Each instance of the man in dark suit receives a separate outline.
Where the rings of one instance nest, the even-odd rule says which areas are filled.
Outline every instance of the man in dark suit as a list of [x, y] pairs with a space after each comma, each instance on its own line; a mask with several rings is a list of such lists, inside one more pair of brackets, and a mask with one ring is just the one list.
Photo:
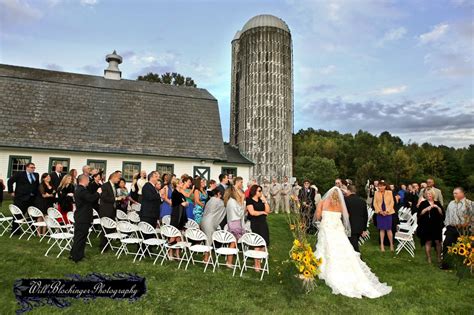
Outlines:
[[62, 164], [59, 164], [59, 163], [55, 165], [54, 170], [54, 171], [50, 173], [51, 180], [51, 184], [53, 187], [56, 192], [57, 190], [57, 189], [63, 177], [62, 170], [63, 172], [63, 168]]
[[358, 241], [360, 236], [365, 236], [367, 232], [367, 224], [368, 220], [367, 203], [363, 199], [356, 195], [356, 189], [355, 185], [348, 185], [348, 195], [344, 198], [349, 216], [350, 223], [351, 227], [351, 236], [348, 238], [353, 247], [355, 251], [359, 252], [359, 245]]
[[[38, 192], [39, 182], [39, 174], [35, 172], [35, 163], [28, 163], [25, 170], [17, 173], [8, 179], [7, 186], [8, 184], [8, 191], [12, 196], [14, 201], [14, 205], [21, 209], [23, 213], [27, 212], [28, 207], [34, 206], [36, 196]], [[14, 222], [12, 224], [12, 232], [18, 228], [18, 224]], [[15, 189], [13, 188], [15, 183]]]
[[[108, 181], [102, 185], [102, 192], [100, 197], [99, 214], [100, 217], [108, 217], [114, 220], [116, 219], [116, 202], [124, 198], [122, 197], [117, 197], [117, 193], [115, 187], [116, 183], [118, 183], [120, 179], [120, 175], [114, 171], [109, 177]], [[101, 235], [100, 249], [102, 250], [106, 245], [107, 241], [103, 233]], [[114, 231], [106, 231], [110, 233]]]
[[98, 188], [97, 192], [92, 192], [87, 189], [89, 182], [89, 177], [84, 175], [78, 175], [78, 185], [74, 194], [76, 205], [76, 209], [74, 212], [74, 217], [75, 221], [74, 226], [74, 235], [70, 258], [73, 262], [78, 262], [84, 258], [84, 254], [87, 238], [93, 219], [93, 206], [100, 196], [101, 188]]
[[154, 227], [156, 227], [160, 214], [160, 208], [162, 201], [159, 192], [156, 187], [159, 180], [159, 176], [158, 172], [154, 171], [148, 175], [148, 182], [143, 186], [142, 191], [142, 200], [140, 213], [140, 220], [148, 223]]

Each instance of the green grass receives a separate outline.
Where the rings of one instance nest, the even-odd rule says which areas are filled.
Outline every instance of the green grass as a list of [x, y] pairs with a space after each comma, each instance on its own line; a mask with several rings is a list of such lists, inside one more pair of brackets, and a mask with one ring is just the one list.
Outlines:
[[[248, 271], [243, 278], [237, 277], [233, 278], [230, 270], [222, 268], [215, 272], [203, 273], [201, 265], [192, 266], [186, 271], [177, 269], [177, 263], [165, 262], [163, 266], [152, 264], [149, 259], [133, 264], [131, 256], [122, 256], [118, 261], [110, 252], [100, 256], [96, 237], [92, 238], [94, 247], [86, 249], [86, 260], [78, 264], [71, 262], [64, 255], [57, 259], [52, 252], [49, 257], [43, 257], [47, 247], [46, 241], [9, 239], [7, 235], [0, 238], [0, 314], [13, 314], [18, 307], [12, 292], [14, 279], [41, 277], [63, 277], [68, 274], [75, 273], [84, 275], [93, 272], [106, 273], [127, 272], [136, 273], [146, 278], [147, 294], [134, 303], [101, 298], [87, 302], [71, 299], [72, 305], [63, 309], [47, 306], [36, 308], [30, 314], [54, 314], [58, 313], [75, 314], [211, 314], [217, 313], [256, 314], [268, 313], [283, 314], [317, 313], [330, 314], [473, 314], [474, 281], [472, 277], [465, 279], [458, 285], [454, 272], [440, 270], [427, 264], [418, 244], [414, 260], [404, 251], [398, 257], [388, 252], [382, 253], [378, 251], [376, 237], [361, 247], [363, 258], [380, 279], [393, 287], [393, 293], [378, 299], [354, 299], [333, 295], [321, 280], [314, 291], [306, 295], [302, 291], [299, 281], [295, 279], [293, 266], [286, 262], [292, 239], [284, 215], [271, 215], [269, 219], [271, 237], [270, 258], [270, 275], [259, 281], [256, 272]], [[6, 203], [2, 211], [6, 213]]]

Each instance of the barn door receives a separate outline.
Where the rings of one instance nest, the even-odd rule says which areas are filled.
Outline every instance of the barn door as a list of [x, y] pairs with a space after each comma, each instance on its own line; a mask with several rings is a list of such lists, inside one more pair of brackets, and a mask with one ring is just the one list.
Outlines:
[[198, 176], [207, 180], [208, 182], [210, 179], [210, 167], [199, 166], [195, 166], [193, 172], [193, 177]]

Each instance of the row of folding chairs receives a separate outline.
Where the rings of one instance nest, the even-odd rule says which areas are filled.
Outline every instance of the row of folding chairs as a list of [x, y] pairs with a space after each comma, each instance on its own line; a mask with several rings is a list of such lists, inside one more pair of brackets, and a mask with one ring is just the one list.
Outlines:
[[[179, 260], [178, 269], [185, 262], [185, 269], [188, 269], [189, 264], [201, 263], [205, 265], [204, 273], [211, 265], [214, 273], [216, 268], [226, 264], [220, 261], [220, 257], [235, 256], [235, 262], [232, 266], [234, 276], [237, 270], [240, 269], [240, 276], [245, 270], [255, 268], [247, 264], [248, 258], [261, 259], [263, 264], [260, 280], [262, 280], [265, 273], [269, 274], [268, 252], [265, 240], [260, 235], [253, 233], [245, 233], [238, 242], [234, 235], [225, 230], [216, 231], [212, 236], [212, 246], [206, 245], [207, 237], [199, 228], [198, 224], [194, 220], [189, 220], [183, 233], [173, 226], [169, 225], [168, 219], [165, 215], [162, 220], [162, 225], [156, 229], [146, 222], [139, 222], [135, 224], [127, 220], [115, 221], [109, 218], [100, 218], [107, 242], [107, 246], [114, 250], [118, 260], [121, 255], [134, 255], [133, 261], [140, 261], [147, 255], [155, 258], [153, 264], [156, 264], [161, 258], [161, 265], [167, 260]], [[174, 250], [179, 250], [181, 255], [179, 259], [169, 254]], [[207, 254], [209, 258], [205, 261], [196, 258], [196, 254], [202, 255]], [[243, 263], [241, 263], [238, 246], [240, 242], [242, 249]], [[137, 252], [129, 251], [128, 245], [138, 246]], [[121, 246], [114, 246], [112, 241], [119, 241]], [[254, 247], [262, 247], [263, 251], [255, 250]], [[179, 240], [169, 243], [170, 239]], [[156, 252], [152, 252], [151, 248], [156, 248]], [[114, 232], [105, 233], [106, 230]], [[235, 247], [230, 246], [235, 243]]]

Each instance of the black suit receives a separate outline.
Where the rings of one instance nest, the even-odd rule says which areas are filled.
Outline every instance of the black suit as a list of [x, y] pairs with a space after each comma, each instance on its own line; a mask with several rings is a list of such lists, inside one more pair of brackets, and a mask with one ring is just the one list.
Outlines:
[[76, 209], [74, 213], [74, 217], [75, 221], [74, 226], [74, 234], [73, 243], [71, 251], [71, 259], [77, 262], [83, 258], [88, 234], [93, 220], [93, 211], [92, 211], [94, 203], [99, 199], [99, 194], [90, 192], [87, 188], [79, 184], [75, 192], [74, 196], [76, 203]]
[[58, 174], [55, 172], [51, 172], [53, 173], [50, 173], [51, 180], [51, 184], [56, 191], [58, 187], [63, 177], [64, 177], [63, 174], [60, 173], [59, 177]]
[[358, 241], [363, 231], [367, 230], [368, 215], [367, 208], [367, 203], [361, 198], [354, 194], [352, 194], [346, 197], [345, 196], [345, 201], [349, 216], [350, 223], [351, 227], [351, 235], [349, 239], [352, 245], [357, 252], [359, 252], [359, 246]]
[[[116, 219], [116, 194], [114, 185], [112, 185], [110, 180], [102, 185], [102, 192], [100, 197], [99, 214], [100, 217], [108, 217], [114, 220]], [[107, 244], [107, 240], [102, 232], [101, 237], [100, 248], [102, 249]], [[108, 234], [114, 231], [107, 231]]]
[[312, 223], [315, 211], [315, 199], [316, 193], [315, 189], [310, 187], [307, 190], [304, 186], [300, 191], [298, 197], [301, 207], [300, 211], [304, 216], [306, 220], [307, 232], [309, 233], [313, 232], [314, 228], [312, 225]]
[[[7, 183], [8, 187], [8, 192], [10, 193], [15, 192], [14, 201], [14, 205], [21, 209], [23, 213], [27, 212], [28, 207], [35, 205], [35, 199], [38, 192], [39, 182], [39, 173], [32, 173], [34, 178], [31, 183], [26, 171], [22, 171], [17, 173], [13, 176], [9, 178]], [[12, 233], [18, 226], [14, 221], [12, 224]], [[15, 190], [12, 188], [15, 183]]]
[[160, 207], [162, 202], [161, 197], [159, 193], [156, 189], [151, 183], [147, 182], [142, 189], [142, 199], [140, 213], [140, 220], [150, 224], [155, 228], [160, 215]]

